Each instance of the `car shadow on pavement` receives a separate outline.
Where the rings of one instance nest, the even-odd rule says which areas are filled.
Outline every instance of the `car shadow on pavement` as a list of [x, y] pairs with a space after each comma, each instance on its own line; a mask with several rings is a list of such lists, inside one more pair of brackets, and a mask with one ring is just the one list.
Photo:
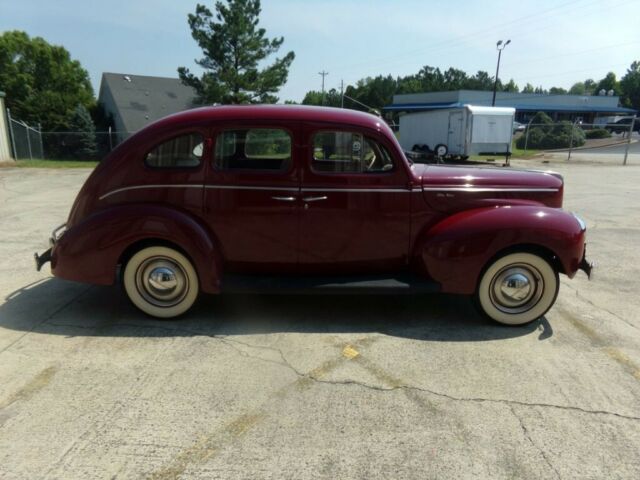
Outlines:
[[176, 320], [160, 321], [147, 316], [133, 307], [119, 287], [96, 287], [50, 278], [23, 287], [6, 296], [0, 308], [0, 327], [13, 330], [68, 336], [152, 337], [167, 336], [214, 336], [282, 333], [380, 333], [392, 336], [429, 341], [470, 342], [505, 339], [537, 333], [539, 341], [553, 336], [551, 325], [544, 317], [525, 326], [513, 327], [499, 325], [479, 316], [468, 297], [442, 294], [411, 295], [202, 295], [197, 304], [184, 316]]

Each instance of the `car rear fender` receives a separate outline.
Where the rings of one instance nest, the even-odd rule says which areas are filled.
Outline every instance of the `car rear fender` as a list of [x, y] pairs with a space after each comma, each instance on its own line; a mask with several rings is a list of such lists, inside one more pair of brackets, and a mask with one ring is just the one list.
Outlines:
[[491, 259], [509, 251], [520, 250], [538, 252], [549, 259], [553, 266], [570, 277], [575, 275], [584, 251], [584, 230], [573, 215], [560, 209], [537, 206], [513, 206], [475, 209], [454, 214], [425, 230], [418, 238], [413, 253], [414, 262], [423, 267], [431, 278], [441, 284], [442, 291], [451, 293], [472, 294], [475, 290], [483, 269]]
[[53, 247], [51, 264], [54, 275], [70, 280], [103, 285], [114, 284], [117, 265], [136, 250], [152, 244], [171, 245], [186, 254], [192, 261], [199, 277], [201, 288], [205, 293], [219, 293], [222, 268], [222, 253], [216, 238], [196, 217], [184, 211], [169, 207], [140, 204], [128, 204], [108, 208], [95, 213], [67, 230]]

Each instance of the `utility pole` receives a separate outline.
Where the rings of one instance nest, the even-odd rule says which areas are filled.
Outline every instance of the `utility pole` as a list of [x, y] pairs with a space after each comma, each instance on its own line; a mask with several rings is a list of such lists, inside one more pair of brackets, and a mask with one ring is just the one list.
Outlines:
[[341, 81], [341, 108], [344, 108], [344, 83], [342, 78]]
[[492, 102], [492, 106], [495, 106], [496, 95], [498, 80], [500, 63], [501, 55], [502, 50], [510, 43], [510, 39], [503, 43], [503, 41], [499, 40], [496, 45], [496, 47], [499, 53], [498, 58], [495, 80], [494, 85]]
[[326, 104], [325, 103], [325, 86], [324, 88], [325, 82], [325, 76], [329, 74], [329, 72], [327, 72], [323, 70], [324, 71], [319, 72], [318, 74], [322, 76], [322, 85], [321, 89], [322, 95], [322, 105]]

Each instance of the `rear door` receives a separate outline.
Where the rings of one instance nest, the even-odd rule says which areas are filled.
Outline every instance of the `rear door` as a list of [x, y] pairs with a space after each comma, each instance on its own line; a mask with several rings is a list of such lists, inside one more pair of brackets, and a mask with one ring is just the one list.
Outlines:
[[210, 227], [220, 244], [226, 271], [247, 272], [267, 272], [271, 273], [295, 271], [297, 260], [300, 180], [295, 142], [297, 129], [290, 124], [264, 123], [246, 123], [227, 124], [213, 129], [213, 158], [205, 184], [204, 203], [205, 216]]
[[411, 197], [407, 174], [399, 160], [391, 157], [392, 150], [385, 139], [374, 132], [359, 131], [350, 127], [334, 128], [308, 125], [303, 127], [303, 146], [301, 206], [300, 219], [300, 270], [308, 272], [349, 273], [394, 271], [407, 265], [410, 230]]
[[449, 113], [448, 149], [450, 153], [455, 155], [460, 154], [463, 150], [463, 112], [459, 111]]

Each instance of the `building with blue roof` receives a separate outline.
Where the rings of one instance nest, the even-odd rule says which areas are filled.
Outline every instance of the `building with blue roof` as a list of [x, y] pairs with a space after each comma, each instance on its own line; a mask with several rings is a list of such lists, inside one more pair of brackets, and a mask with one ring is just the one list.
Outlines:
[[[497, 92], [495, 107], [512, 107], [516, 109], [516, 120], [525, 123], [539, 111], [546, 112], [554, 121], [566, 120], [573, 121], [577, 120], [586, 123], [606, 123], [614, 121], [622, 117], [637, 114], [635, 110], [619, 106], [619, 97], [614, 95], [602, 95], [592, 96], [586, 95], [548, 94]], [[491, 106], [493, 93], [489, 91], [458, 90], [452, 91], [394, 95], [392, 104], [383, 108], [385, 112], [392, 115], [404, 113], [461, 107], [466, 104], [481, 106]]]

